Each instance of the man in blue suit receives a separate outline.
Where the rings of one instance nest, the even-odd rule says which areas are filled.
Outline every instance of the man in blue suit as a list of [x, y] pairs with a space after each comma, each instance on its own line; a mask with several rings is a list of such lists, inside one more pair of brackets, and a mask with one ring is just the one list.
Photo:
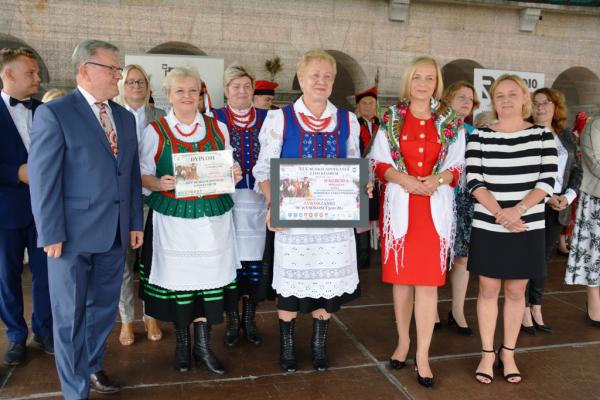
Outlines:
[[107, 339], [115, 321], [127, 246], [136, 249], [142, 245], [143, 233], [142, 195], [135, 120], [131, 113], [110, 100], [118, 94], [117, 82], [121, 77], [118, 49], [110, 43], [96, 40], [86, 40], [77, 45], [72, 56], [78, 86], [70, 95], [38, 107], [33, 125], [29, 167], [32, 207], [38, 230], [38, 244], [48, 255], [49, 286], [54, 320], [54, 343], [56, 363], [64, 398], [69, 399], [87, 398], [90, 388], [99, 393], [108, 394], [121, 390], [109, 380], [102, 368]]
[[9, 346], [4, 358], [4, 363], [8, 365], [18, 365], [25, 359], [28, 328], [23, 316], [23, 297], [21, 281], [24, 251], [26, 247], [29, 255], [29, 265], [32, 276], [32, 291], [33, 303], [32, 326], [34, 341], [40, 345], [46, 353], [53, 354], [52, 328], [52, 319], [48, 289], [46, 254], [36, 246], [36, 230], [31, 209], [27, 169], [28, 156], [32, 118], [40, 102], [30, 97], [38, 93], [40, 82], [38, 63], [33, 52], [24, 48], [8, 48], [0, 50], [0, 75], [4, 87], [1, 93], [0, 108], [0, 288], [0, 316], [6, 326]]

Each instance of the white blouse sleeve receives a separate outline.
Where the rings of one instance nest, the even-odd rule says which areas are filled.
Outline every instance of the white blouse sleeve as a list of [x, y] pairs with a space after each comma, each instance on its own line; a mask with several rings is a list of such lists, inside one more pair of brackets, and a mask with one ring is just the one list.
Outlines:
[[[270, 162], [271, 158], [279, 158], [283, 142], [284, 120], [283, 111], [279, 110], [270, 110], [263, 124], [259, 134], [260, 150], [258, 158], [253, 170], [254, 177], [257, 183], [270, 180]], [[255, 184], [254, 190], [258, 193], [262, 193], [260, 185]]]
[[141, 175], [150, 175], [154, 176], [156, 172], [156, 164], [154, 158], [158, 149], [159, 137], [159, 133], [154, 129], [152, 125], [148, 125], [144, 130], [139, 144], [139, 154]]
[[350, 112], [349, 120], [350, 124], [349, 129], [350, 130], [348, 139], [347, 148], [347, 158], [361, 158], [360, 149], [360, 125], [355, 114]]
[[[141, 176], [148, 175], [154, 176], [156, 173], [156, 164], [154, 158], [158, 150], [159, 134], [150, 124], [142, 132], [140, 141], [138, 146]], [[142, 186], [142, 193], [147, 196], [153, 192], [143, 187]]]

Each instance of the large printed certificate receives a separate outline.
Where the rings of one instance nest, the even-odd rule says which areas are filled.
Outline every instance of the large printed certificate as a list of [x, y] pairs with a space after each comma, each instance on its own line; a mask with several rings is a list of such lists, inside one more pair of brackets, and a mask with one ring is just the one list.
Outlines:
[[368, 200], [367, 187], [369, 170], [368, 161], [364, 159], [271, 159], [271, 225], [275, 227], [360, 227], [368, 225]]
[[199, 197], [218, 194], [231, 193], [235, 192], [235, 184], [232, 170], [233, 162], [233, 157], [232, 150], [220, 150], [222, 151], [176, 153], [172, 155], [174, 175], [176, 180], [175, 194], [177, 198], [194, 197]]

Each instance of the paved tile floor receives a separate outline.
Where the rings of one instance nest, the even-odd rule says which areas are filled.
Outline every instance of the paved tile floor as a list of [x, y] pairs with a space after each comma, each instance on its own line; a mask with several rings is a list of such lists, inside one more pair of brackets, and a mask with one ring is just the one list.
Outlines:
[[[263, 346], [256, 347], [244, 342], [235, 349], [226, 349], [221, 341], [223, 326], [214, 328], [214, 350], [227, 367], [226, 375], [216, 376], [198, 368], [186, 373], [178, 373], [172, 367], [174, 347], [173, 328], [163, 323], [164, 337], [161, 342], [150, 342], [145, 338], [141, 318], [141, 304], [137, 303], [136, 342], [132, 347], [123, 347], [118, 343], [119, 322], [115, 326], [109, 341], [105, 367], [109, 375], [124, 386], [124, 390], [111, 399], [226, 399], [230, 400], [299, 399], [479, 399], [600, 399], [600, 330], [585, 323], [585, 292], [583, 287], [566, 286], [562, 282], [566, 258], [558, 255], [551, 265], [544, 303], [545, 322], [554, 328], [554, 334], [521, 335], [518, 344], [518, 362], [525, 381], [519, 385], [511, 385], [498, 378], [488, 387], [477, 383], [472, 375], [478, 363], [480, 345], [477, 333], [475, 302], [477, 287], [475, 280], [470, 285], [465, 314], [476, 335], [470, 337], [461, 336], [445, 324], [450, 305], [450, 287], [440, 289], [439, 313], [444, 324], [441, 330], [435, 333], [431, 350], [432, 368], [436, 377], [435, 389], [427, 390], [417, 384], [412, 364], [399, 371], [390, 371], [385, 364], [394, 348], [397, 339], [394, 327], [391, 287], [380, 282], [379, 256], [373, 252], [371, 268], [360, 271], [363, 296], [336, 315], [331, 326], [329, 346], [330, 370], [325, 373], [312, 372], [310, 364], [310, 317], [300, 317], [297, 329], [297, 349], [301, 370], [293, 374], [282, 373], [278, 366], [278, 330], [274, 304], [268, 302], [261, 305], [257, 321], [264, 340]], [[16, 368], [0, 366], [0, 399], [60, 399], [60, 388], [52, 357], [44, 354], [36, 346], [30, 345], [27, 361]], [[25, 275], [26, 313], [31, 313], [30, 275]], [[6, 350], [6, 337], [0, 337], [0, 353]], [[414, 345], [408, 360], [414, 358]], [[496, 348], [502, 342], [498, 336]], [[92, 393], [92, 398], [103, 398]]]

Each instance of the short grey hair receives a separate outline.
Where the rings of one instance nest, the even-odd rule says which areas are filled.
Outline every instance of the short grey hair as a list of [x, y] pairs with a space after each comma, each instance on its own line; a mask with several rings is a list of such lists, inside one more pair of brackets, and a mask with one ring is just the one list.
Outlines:
[[244, 77], [248, 77], [250, 79], [253, 89], [255, 85], [255, 77], [253, 73], [245, 66], [237, 62], [234, 62], [225, 69], [224, 76], [224, 86], [226, 87], [230, 84], [232, 80]]
[[164, 78], [162, 86], [165, 93], [168, 96], [171, 89], [174, 84], [175, 80], [185, 78], [192, 77], [197, 83], [199, 91], [202, 86], [202, 79], [196, 67], [190, 66], [176, 66], [171, 69]]
[[119, 52], [119, 48], [114, 45], [105, 41], [93, 39], [88, 39], [79, 43], [75, 48], [72, 55], [72, 64], [75, 70], [75, 73], [77, 73], [80, 66], [91, 59], [93, 57], [98, 49], [103, 49], [108, 50], [114, 52]]

